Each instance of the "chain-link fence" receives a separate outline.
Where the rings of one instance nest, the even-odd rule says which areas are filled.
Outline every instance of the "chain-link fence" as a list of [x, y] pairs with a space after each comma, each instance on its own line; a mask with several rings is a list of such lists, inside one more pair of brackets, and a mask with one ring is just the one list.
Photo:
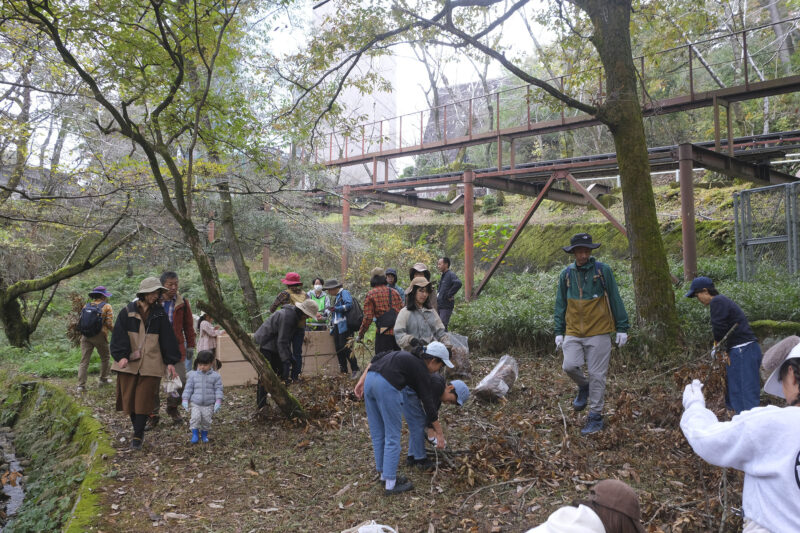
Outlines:
[[793, 183], [746, 190], [734, 194], [737, 278], [741, 281], [750, 281], [758, 278], [763, 279], [776, 276], [784, 276], [797, 273], [800, 268], [800, 243], [797, 238], [800, 233], [798, 210], [798, 194], [800, 194], [800, 183]]

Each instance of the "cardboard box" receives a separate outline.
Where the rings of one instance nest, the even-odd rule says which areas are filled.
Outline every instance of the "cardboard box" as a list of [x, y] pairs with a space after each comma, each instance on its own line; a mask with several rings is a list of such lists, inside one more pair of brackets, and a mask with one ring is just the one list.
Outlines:
[[237, 386], [255, 384], [258, 382], [258, 376], [255, 370], [252, 366], [244, 357], [239, 349], [228, 335], [222, 335], [217, 338], [217, 357], [223, 364], [219, 371], [224, 386]]
[[[336, 356], [333, 336], [327, 331], [306, 331], [303, 344], [303, 374], [307, 377], [318, 375], [337, 376], [339, 372], [338, 360]], [[258, 381], [257, 373], [228, 335], [223, 335], [217, 338], [217, 357], [223, 364], [220, 373], [224, 386], [234, 386], [254, 384]]]
[[339, 367], [333, 337], [328, 331], [306, 331], [303, 344], [303, 375], [307, 376], [324, 375], [336, 377], [339, 373]]

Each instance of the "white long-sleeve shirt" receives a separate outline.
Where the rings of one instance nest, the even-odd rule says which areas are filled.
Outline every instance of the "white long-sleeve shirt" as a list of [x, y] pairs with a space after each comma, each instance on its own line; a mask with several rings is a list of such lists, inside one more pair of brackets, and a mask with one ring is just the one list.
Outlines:
[[737, 414], [730, 422], [719, 422], [714, 413], [695, 403], [684, 412], [680, 425], [687, 440], [695, 452], [707, 462], [722, 467], [731, 467], [744, 472], [743, 503], [745, 517], [774, 533], [800, 533], [800, 407], [779, 407], [775, 406], [759, 407]]

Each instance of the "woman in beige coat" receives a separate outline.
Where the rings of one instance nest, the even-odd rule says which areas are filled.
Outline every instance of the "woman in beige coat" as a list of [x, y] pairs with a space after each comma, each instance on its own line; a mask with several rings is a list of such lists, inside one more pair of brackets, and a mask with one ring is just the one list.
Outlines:
[[117, 388], [116, 409], [129, 415], [133, 425], [133, 434], [131, 449], [141, 449], [146, 421], [155, 406], [155, 399], [162, 376], [167, 375], [171, 378], [177, 375], [174, 366], [181, 358], [176, 337], [165, 311], [159, 302], [162, 291], [167, 291], [156, 277], [148, 277], [141, 282], [137, 294], [137, 299], [131, 302], [119, 313], [112, 334], [110, 350], [114, 362], [111, 370], [117, 373]]

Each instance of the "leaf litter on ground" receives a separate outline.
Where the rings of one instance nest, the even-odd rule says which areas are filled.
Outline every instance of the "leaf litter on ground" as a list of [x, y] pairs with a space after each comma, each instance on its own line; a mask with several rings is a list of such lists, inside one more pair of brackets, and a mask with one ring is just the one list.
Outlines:
[[[605, 478], [622, 479], [638, 492], [648, 533], [701, 531], [712, 527], [728, 531], [741, 530], [741, 519], [733, 510], [741, 506], [742, 474], [710, 466], [694, 455], [679, 429], [682, 387], [694, 377], [706, 377], [707, 405], [724, 420], [724, 374], [708, 360], [667, 373], [615, 364], [613, 356], [606, 389], [605, 431], [587, 438], [579, 434], [587, 415], [571, 410], [575, 389], [555, 357], [512, 354], [520, 363], [520, 377], [505, 402], [487, 403], [472, 401], [462, 408], [445, 406], [440, 413], [449, 448], [430, 455], [438, 466], [428, 473], [404, 467], [406, 429], [400, 471], [415, 483], [414, 491], [387, 498], [374, 480], [374, 461], [364, 405], [351, 394], [354, 382], [344, 378], [311, 377], [290, 388], [312, 417], [306, 425], [285, 419], [274, 405], [256, 412], [254, 387], [226, 388], [225, 406], [214, 419], [208, 444], [190, 445], [188, 425], [162, 424], [146, 434], [142, 452], [116, 454], [110, 466], [118, 475], [104, 479], [100, 500], [108, 512], [99, 513], [95, 526], [99, 530], [134, 530], [178, 520], [183, 530], [246, 531], [343, 531], [367, 520], [396, 525], [400, 531], [522, 531], [540, 523], [556, 508], [586, 497], [590, 485]], [[113, 409], [113, 388], [91, 390], [80, 397], [106, 426], [120, 451], [126, 450], [131, 422]], [[491, 370], [498, 358], [474, 357], [472, 387]]]

